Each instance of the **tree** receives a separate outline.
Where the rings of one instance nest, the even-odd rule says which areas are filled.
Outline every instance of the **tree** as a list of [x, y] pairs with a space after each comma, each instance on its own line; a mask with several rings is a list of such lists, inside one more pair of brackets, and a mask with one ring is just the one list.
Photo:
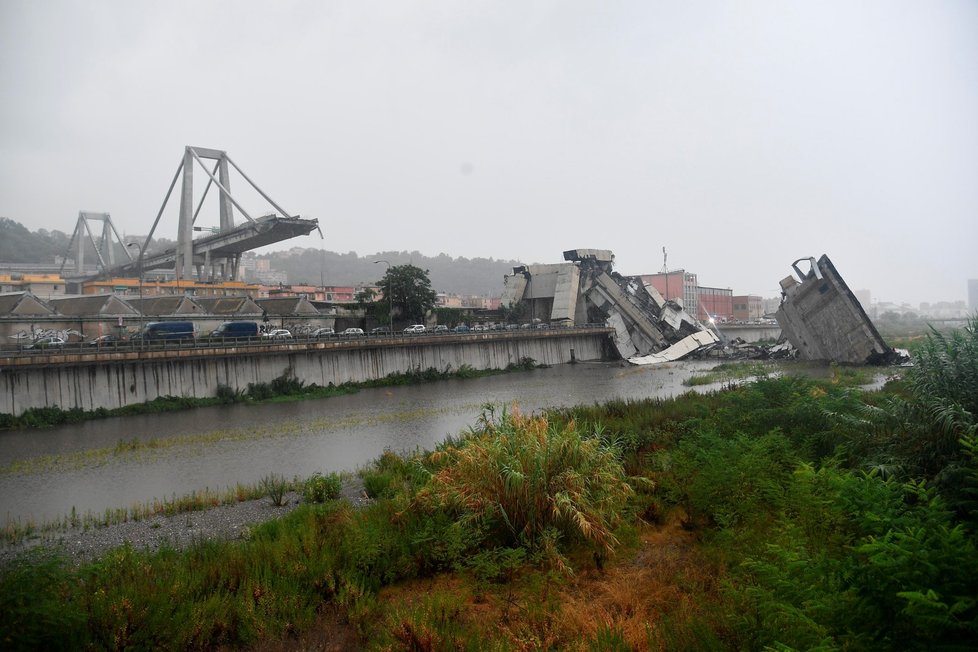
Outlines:
[[356, 293], [355, 298], [358, 304], [362, 307], [366, 304], [374, 301], [376, 293], [372, 288], [364, 288]]
[[432, 290], [427, 271], [410, 264], [389, 267], [383, 278], [375, 283], [385, 294], [390, 291], [390, 297], [385, 296], [385, 302], [392, 302], [395, 314], [399, 313], [404, 318], [414, 322], [422, 322], [426, 313], [435, 306], [436, 293]]

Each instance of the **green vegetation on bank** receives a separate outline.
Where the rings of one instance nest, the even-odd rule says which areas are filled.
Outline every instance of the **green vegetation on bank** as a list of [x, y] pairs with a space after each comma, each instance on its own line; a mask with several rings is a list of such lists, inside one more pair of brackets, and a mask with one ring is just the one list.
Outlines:
[[[674, 400], [616, 401], [529, 416], [485, 408], [478, 426], [432, 450], [403, 458], [388, 452], [361, 473], [375, 504], [359, 511], [340, 501], [303, 505], [283, 518], [257, 527], [241, 542], [202, 542], [187, 550], [146, 553], [125, 547], [80, 568], [41, 555], [0, 570], [0, 640], [7, 649], [156, 648], [216, 649], [298, 637], [333, 626], [367, 649], [404, 650], [565, 650], [723, 649], [918, 650], [974, 648], [978, 626], [978, 319], [960, 333], [929, 338], [907, 376], [878, 394], [863, 394], [844, 381], [824, 382], [794, 377], [768, 378], [712, 395], [686, 394]], [[331, 625], [322, 619], [332, 611], [343, 615]]]
[[80, 513], [74, 508], [62, 518], [37, 523], [31, 519], [24, 521], [8, 520], [0, 531], [0, 541], [9, 544], [18, 544], [29, 538], [50, 539], [73, 530], [85, 531], [131, 521], [139, 521], [161, 516], [168, 517], [189, 512], [201, 511], [221, 506], [268, 497], [274, 505], [281, 506], [286, 495], [293, 492], [301, 493], [304, 500], [310, 503], [321, 503], [338, 498], [342, 488], [342, 476], [336, 473], [324, 474], [317, 472], [304, 481], [297, 478], [288, 479], [272, 474], [253, 484], [239, 483], [222, 491], [207, 489], [184, 495], [138, 503], [128, 508], [108, 509], [101, 513], [89, 512]]
[[698, 373], [683, 381], [684, 386], [698, 386], [719, 383], [732, 383], [756, 377], [763, 377], [777, 370], [774, 366], [761, 362], [730, 362], [720, 364], [707, 371]]
[[401, 373], [393, 373], [380, 379], [323, 386], [316, 384], [307, 384], [286, 373], [268, 383], [249, 383], [246, 389], [237, 391], [227, 386], [219, 386], [215, 397], [199, 398], [166, 396], [144, 403], [112, 409], [100, 408], [90, 411], [74, 408], [65, 410], [58, 407], [32, 408], [18, 416], [0, 413], [0, 430], [40, 428], [108, 417], [158, 413], [202, 407], [240, 403], [276, 402], [326, 398], [355, 393], [364, 388], [409, 385], [458, 378], [472, 378], [508, 372], [534, 369], [540, 366], [531, 358], [523, 358], [517, 363], [512, 363], [502, 370], [476, 370], [466, 364], [457, 369], [417, 369]]

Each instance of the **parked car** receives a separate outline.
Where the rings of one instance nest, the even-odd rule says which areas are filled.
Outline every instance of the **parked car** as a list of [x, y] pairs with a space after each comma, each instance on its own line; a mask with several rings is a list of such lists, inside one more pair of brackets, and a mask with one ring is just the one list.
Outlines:
[[206, 336], [210, 339], [254, 338], [258, 337], [259, 331], [257, 322], [253, 321], [228, 321], [223, 323]]
[[[452, 330], [453, 332], [460, 333], [468, 332], [475, 329], [470, 329], [468, 325], [464, 324], [460, 324], [455, 326]], [[481, 328], [478, 329], [481, 330]]]
[[426, 329], [424, 325], [420, 324], [416, 324], [405, 328], [403, 331], [405, 333], [412, 333], [416, 334], [425, 333]]
[[25, 348], [29, 349], [39, 349], [62, 348], [66, 345], [66, 341], [60, 337], [53, 336], [49, 337], [43, 337], [36, 340]]
[[356, 337], [364, 335], [364, 331], [360, 328], [346, 328], [341, 334], [348, 337]]
[[382, 326], [374, 328], [369, 332], [373, 335], [388, 335], [392, 332], [388, 326]]
[[318, 328], [311, 332], [310, 337], [315, 338], [325, 338], [332, 337], [336, 335], [334, 328], [322, 327]]
[[261, 336], [267, 339], [291, 339], [292, 335], [290, 331], [286, 329], [279, 328], [275, 329], [272, 329]]
[[537, 323], [535, 326], [536, 329], [549, 329], [550, 325], [547, 323]]
[[443, 325], [439, 324], [440, 325], [436, 325], [433, 331], [435, 333], [445, 333], [449, 332], [447, 325]]

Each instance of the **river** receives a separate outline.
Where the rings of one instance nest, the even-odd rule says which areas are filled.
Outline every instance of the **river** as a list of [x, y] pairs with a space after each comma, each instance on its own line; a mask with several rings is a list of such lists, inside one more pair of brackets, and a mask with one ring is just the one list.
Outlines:
[[[524, 413], [546, 408], [599, 403], [615, 398], [634, 399], [675, 396], [689, 389], [681, 383], [696, 372], [714, 367], [715, 361], [686, 361], [663, 366], [639, 367], [619, 363], [584, 363], [470, 379], [448, 380], [410, 386], [367, 389], [351, 395], [295, 402], [215, 407], [160, 414], [112, 418], [41, 430], [0, 432], [0, 520], [40, 522], [60, 518], [75, 508], [79, 514], [123, 508], [206, 489], [221, 490], [239, 483], [253, 484], [270, 475], [307, 477], [315, 472], [350, 471], [363, 466], [388, 449], [400, 452], [431, 447], [473, 425], [485, 404], [492, 403], [496, 409], [516, 403]], [[717, 386], [697, 386], [695, 391], [713, 391]]]

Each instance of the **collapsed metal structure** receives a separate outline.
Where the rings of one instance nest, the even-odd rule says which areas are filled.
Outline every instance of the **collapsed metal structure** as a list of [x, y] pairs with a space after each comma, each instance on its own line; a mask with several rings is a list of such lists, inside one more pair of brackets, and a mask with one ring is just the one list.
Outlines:
[[695, 352], [709, 349], [719, 342], [718, 336], [685, 311], [680, 302], [664, 299], [654, 287], [644, 285], [638, 277], [624, 277], [613, 270], [614, 255], [610, 250], [588, 249], [576, 249], [563, 252], [565, 263], [514, 267], [513, 274], [504, 276], [502, 305], [511, 308], [521, 304], [525, 306], [530, 322], [545, 322], [555, 326], [600, 322], [614, 328], [613, 342], [620, 356], [635, 364], [651, 364], [678, 359]]
[[[827, 255], [823, 255], [816, 261], [813, 257], [797, 259], [792, 265], [797, 277], [789, 276], [781, 281], [782, 301], [776, 316], [783, 334], [804, 359], [854, 364], [889, 364], [900, 361], [903, 356], [887, 345]], [[806, 274], [797, 266], [801, 261], [809, 261], [811, 268]]]

